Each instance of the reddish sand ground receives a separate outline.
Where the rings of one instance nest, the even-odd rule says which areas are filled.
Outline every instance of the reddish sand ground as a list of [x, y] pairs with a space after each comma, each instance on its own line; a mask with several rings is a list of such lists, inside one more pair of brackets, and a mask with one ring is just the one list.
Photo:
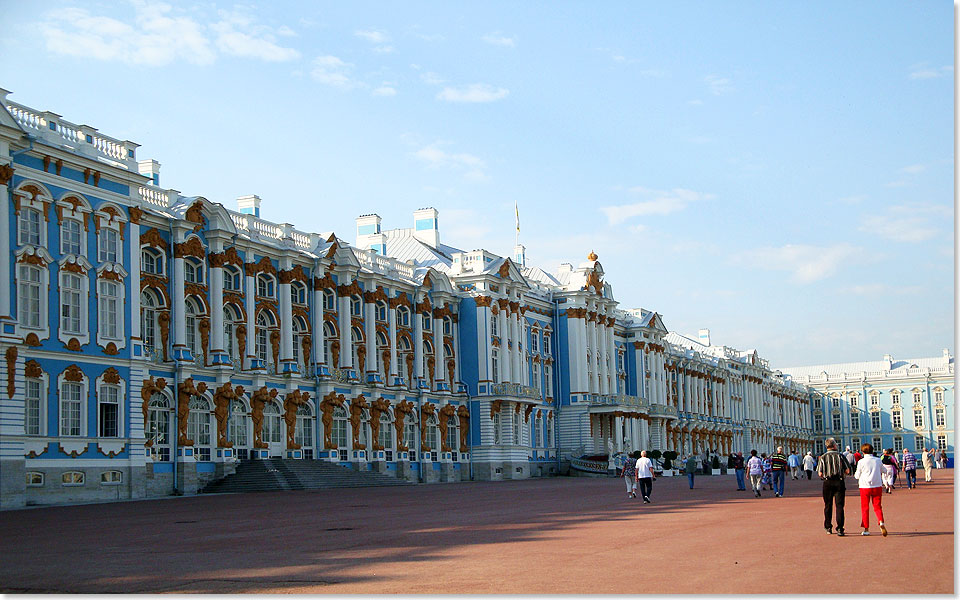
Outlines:
[[[819, 481], [787, 481], [785, 498], [753, 498], [750, 492], [736, 492], [733, 476], [698, 477], [695, 490], [688, 490], [685, 478], [662, 478], [655, 483], [652, 504], [627, 499], [620, 479], [559, 478], [528, 481], [226, 495], [7, 511], [0, 514], [0, 590], [18, 592], [503, 593], [772, 593], [954, 593], [953, 471], [935, 471], [936, 482], [882, 496], [890, 536], [859, 537], [859, 500], [854, 481], [848, 482], [847, 538], [824, 535]], [[915, 578], [877, 565], [869, 577], [857, 576], [852, 561], [885, 557], [899, 565], [907, 556], [924, 575]]]

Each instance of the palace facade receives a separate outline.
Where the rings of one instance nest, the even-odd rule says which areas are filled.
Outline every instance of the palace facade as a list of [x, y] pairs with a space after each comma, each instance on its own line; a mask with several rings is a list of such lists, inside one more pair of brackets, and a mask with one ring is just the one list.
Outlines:
[[813, 428], [817, 438], [817, 448], [821, 450], [824, 436], [834, 436], [842, 446], [858, 447], [862, 443], [870, 443], [876, 448], [892, 448], [899, 452], [905, 448], [919, 454], [925, 448], [939, 448], [947, 452], [952, 464], [954, 445], [954, 359], [948, 349], [943, 349], [941, 356], [900, 360], [886, 354], [882, 360], [786, 368], [781, 371], [792, 376], [793, 381], [817, 390], [818, 395], [812, 407]]
[[433, 207], [414, 211], [411, 227], [383, 231], [378, 215], [359, 216], [352, 245], [332, 232], [308, 232], [261, 218], [258, 196], [239, 197], [236, 209], [160, 186], [159, 163], [137, 159], [137, 145], [13, 102], [0, 89], [0, 224], [0, 281], [7, 281], [0, 296], [0, 382], [0, 499], [4, 508], [34, 504], [194, 493], [206, 483], [233, 471], [238, 460], [273, 457], [327, 461], [422, 482], [526, 478], [564, 473], [578, 456], [639, 449], [736, 451], [782, 444], [812, 450], [814, 389], [783, 377], [755, 352], [712, 345], [705, 329], [696, 341], [668, 331], [658, 311], [621, 309], [596, 253], [551, 273], [526, 264], [523, 245], [507, 258], [483, 249], [466, 251], [440, 241], [439, 213]]

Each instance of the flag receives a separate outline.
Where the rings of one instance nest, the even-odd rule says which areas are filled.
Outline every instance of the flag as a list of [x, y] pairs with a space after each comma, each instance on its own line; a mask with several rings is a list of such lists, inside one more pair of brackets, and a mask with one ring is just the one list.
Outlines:
[[519, 214], [518, 205], [516, 201], [515, 202], [516, 224], [516, 230], [518, 234], [520, 231]]

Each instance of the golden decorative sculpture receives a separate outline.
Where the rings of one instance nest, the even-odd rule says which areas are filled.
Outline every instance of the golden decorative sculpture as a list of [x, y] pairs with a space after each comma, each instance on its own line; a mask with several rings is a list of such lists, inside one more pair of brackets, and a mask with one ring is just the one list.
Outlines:
[[409, 351], [404, 357], [406, 369], [408, 387], [412, 386], [413, 382], [413, 373], [414, 353]]
[[207, 365], [208, 346], [210, 330], [210, 321], [207, 317], [202, 317], [198, 325], [198, 328], [201, 340], [201, 351], [204, 357], [204, 364]]
[[469, 410], [466, 406], [462, 405], [457, 408], [457, 414], [459, 422], [460, 432], [460, 441], [459, 450], [462, 454], [468, 452], [467, 438], [469, 430]]
[[364, 345], [360, 345], [357, 349], [358, 371], [361, 375], [365, 373], [366, 359], [366, 348]]
[[120, 375], [116, 368], [112, 367], [108, 367], [104, 372], [102, 376], [103, 380], [108, 383], [115, 384], [119, 384], [120, 380]]
[[232, 448], [234, 443], [227, 441], [227, 429], [231, 399], [237, 399], [237, 394], [230, 383], [227, 382], [215, 390], [213, 397], [215, 409], [214, 412], [217, 424], [217, 447], [224, 448]]
[[15, 393], [15, 369], [18, 351], [16, 346], [11, 346], [6, 350], [5, 355], [7, 366], [7, 387], [8, 397], [12, 400]]
[[361, 450], [365, 449], [364, 445], [360, 442], [360, 435], [363, 419], [363, 410], [369, 408], [363, 395], [359, 395], [352, 400], [349, 407], [350, 413], [349, 420], [351, 424], [353, 436], [353, 441], [352, 446], [354, 450]]
[[287, 428], [287, 449], [294, 450], [302, 448], [295, 441], [295, 436], [297, 421], [297, 415], [299, 407], [307, 403], [309, 399], [309, 393], [298, 390], [294, 390], [286, 395], [284, 402], [284, 418]]
[[428, 402], [421, 403], [420, 425], [421, 449], [424, 452], [430, 452], [432, 449], [427, 442], [426, 433], [428, 418], [434, 414], [436, 408], [435, 404]]
[[528, 404], [527, 407], [524, 412], [524, 422], [529, 422], [529, 418], [531, 413], [534, 408], [534, 404]]
[[430, 389], [433, 390], [435, 386], [435, 381], [434, 383], [435, 375], [435, 360], [433, 356], [428, 356], [426, 363], [427, 363], [428, 378], [430, 382]]
[[448, 444], [448, 421], [456, 415], [457, 407], [450, 404], [448, 404], [439, 409], [438, 426], [440, 431], [441, 441], [441, 448], [442, 452], [452, 452], [451, 448]]
[[332, 363], [330, 366], [334, 368], [338, 368], [340, 363], [339, 361], [340, 351], [340, 344], [339, 340], [333, 340], [330, 345], [330, 351], [332, 358]]
[[325, 396], [320, 404], [321, 419], [324, 429], [324, 449], [336, 449], [337, 447], [332, 441], [332, 429], [334, 408], [342, 407], [345, 401], [344, 395], [331, 392]]
[[43, 370], [38, 362], [34, 360], [27, 360], [24, 366], [25, 377], [30, 378], [41, 378], [43, 374]]
[[490, 413], [490, 417], [492, 421], [494, 414], [500, 413], [503, 400], [499, 399], [491, 402]]
[[304, 365], [306, 366], [310, 365], [311, 351], [311, 335], [301, 335], [301, 347]]
[[381, 414], [389, 411], [390, 403], [387, 399], [379, 398], [370, 405], [370, 416], [371, 438], [372, 450], [377, 451], [384, 450], [384, 448], [379, 442], [380, 418]]
[[447, 366], [447, 370], [451, 387], [455, 384], [456, 379], [455, 378], [455, 373], [456, 363], [454, 358], [448, 359], [446, 364]]
[[409, 446], [405, 443], [404, 434], [405, 420], [406, 416], [413, 413], [414, 405], [411, 401], [402, 400], [394, 406], [394, 426], [397, 438], [397, 451], [409, 451]]
[[196, 224], [193, 230], [194, 232], [198, 232], [206, 224], [206, 220], [203, 214], [203, 210], [202, 201], [198, 199], [188, 208], [184, 215], [185, 220]]
[[278, 363], [280, 350], [279, 349], [281, 338], [281, 334], [279, 330], [275, 330], [270, 333], [269, 340], [271, 345], [273, 362], [275, 371], [278, 370]]
[[41, 345], [38, 335], [35, 333], [31, 332], [25, 338], [24, 342], [27, 346], [36, 347]]
[[[390, 372], [391, 358], [391, 353], [389, 349], [385, 349], [381, 354], [382, 363], [384, 366], [384, 373], [385, 377], [389, 377]], [[388, 382], [388, 384], [392, 382]]]
[[246, 340], [246, 327], [243, 323], [236, 326], [235, 331], [241, 364], [245, 358]]
[[269, 447], [262, 439], [263, 411], [266, 403], [276, 398], [278, 394], [278, 389], [272, 389], [268, 390], [267, 386], [263, 386], [254, 392], [251, 397], [251, 417], [253, 424], [254, 436], [253, 447], [256, 449], [265, 449]]
[[12, 178], [14, 171], [11, 165], [0, 165], [0, 185], [7, 185]]
[[192, 396], [200, 396], [206, 391], [207, 387], [206, 383], [202, 382], [195, 385], [192, 377], [189, 377], [179, 384], [177, 397], [178, 421], [178, 444], [181, 446], [194, 446], [194, 440], [188, 439], [187, 434], [189, 411], [189, 403]]
[[202, 260], [206, 256], [206, 252], [199, 238], [194, 236], [184, 242], [174, 244], [174, 258], [182, 258], [189, 256], [197, 258]]
[[160, 330], [161, 345], [163, 356], [163, 361], [165, 362], [169, 360], [168, 353], [168, 343], [171, 317], [168, 310], [159, 312], [157, 317]]

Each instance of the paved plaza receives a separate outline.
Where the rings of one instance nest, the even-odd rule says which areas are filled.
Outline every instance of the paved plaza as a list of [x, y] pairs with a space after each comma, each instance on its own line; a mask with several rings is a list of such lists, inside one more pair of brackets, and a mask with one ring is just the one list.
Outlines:
[[[787, 481], [786, 497], [754, 499], [749, 492], [737, 492], [733, 476], [698, 477], [695, 490], [687, 490], [686, 478], [661, 478], [655, 483], [651, 505], [627, 499], [620, 479], [561, 478], [509, 482], [201, 496], [173, 499], [19, 510], [0, 512], [0, 590], [11, 592], [462, 593], [954, 593], [953, 470], [935, 472], [936, 481], [913, 491], [902, 489], [882, 498], [891, 535], [859, 537], [859, 500], [854, 480], [848, 480], [847, 538], [824, 535], [819, 481]], [[855, 575], [854, 562], [877, 559], [877, 567], [869, 578]], [[883, 567], [883, 556], [896, 565], [912, 562], [913, 572]]]

